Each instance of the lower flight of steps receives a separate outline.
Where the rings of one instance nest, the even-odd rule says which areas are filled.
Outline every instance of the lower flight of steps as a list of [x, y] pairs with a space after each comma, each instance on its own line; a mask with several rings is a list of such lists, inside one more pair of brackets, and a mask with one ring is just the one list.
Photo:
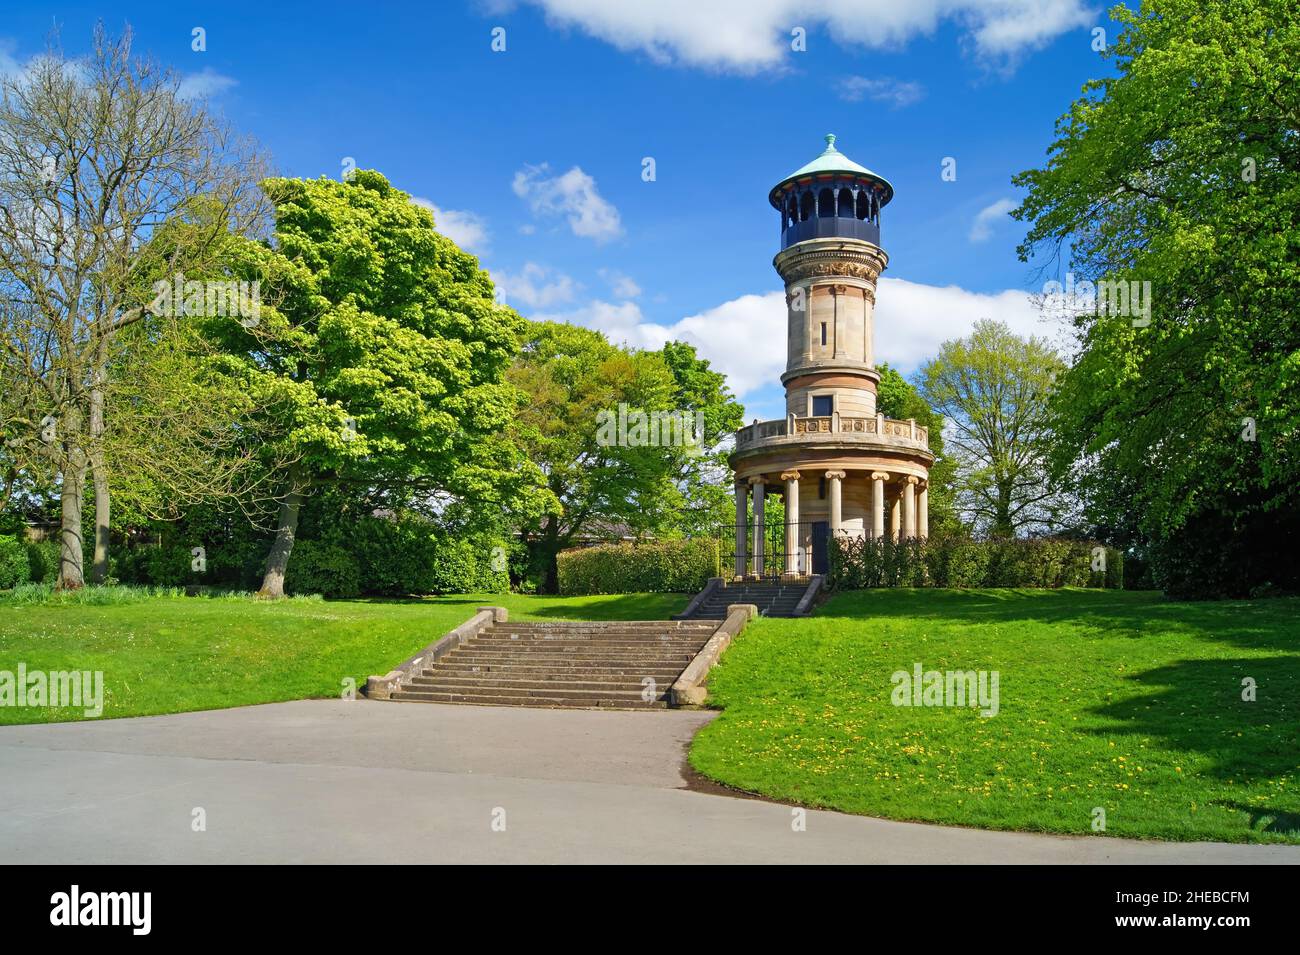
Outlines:
[[512, 622], [493, 624], [428, 667], [392, 694], [392, 700], [424, 702], [563, 707], [635, 709], [667, 707], [667, 691], [717, 628], [718, 621]]
[[758, 607], [760, 615], [775, 617], [792, 617], [796, 607], [810, 586], [808, 578], [788, 581], [775, 581], [771, 580], [727, 582], [717, 588], [685, 619], [696, 620], [714, 619], [720, 620], [726, 617], [727, 607], [733, 604], [752, 604]]

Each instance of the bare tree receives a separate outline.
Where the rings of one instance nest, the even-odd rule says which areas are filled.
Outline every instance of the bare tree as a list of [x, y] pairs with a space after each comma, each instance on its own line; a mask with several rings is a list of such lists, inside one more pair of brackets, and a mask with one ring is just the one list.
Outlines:
[[1074, 503], [1050, 481], [1046, 460], [1050, 441], [1048, 401], [1055, 375], [1065, 366], [1048, 343], [1038, 337], [1020, 338], [1004, 323], [982, 318], [968, 338], [943, 342], [938, 355], [919, 370], [916, 383], [921, 396], [946, 419], [945, 441], [957, 464], [958, 506], [976, 526], [994, 536], [1056, 529]]
[[[110, 434], [115, 419], [113, 369], [133, 366], [120, 361], [123, 333], [156, 312], [153, 284], [211, 272], [229, 233], [255, 231], [266, 217], [259, 184], [266, 174], [256, 149], [200, 103], [185, 99], [175, 74], [132, 54], [130, 32], [111, 38], [101, 26], [95, 30], [93, 48], [85, 59], [69, 59], [55, 46], [20, 73], [0, 80], [0, 303], [0, 341], [7, 385], [20, 393], [9, 398], [10, 419], [1, 421], [7, 443], [18, 458], [42, 455], [58, 477], [62, 517], [61, 589], [82, 587], [82, 510], [87, 472], [93, 484], [96, 532], [93, 580], [102, 581], [107, 573], [110, 508]], [[170, 467], [176, 463], [148, 454], [136, 456], [139, 466]], [[213, 485], [209, 475], [200, 475], [192, 491]], [[189, 435], [202, 443], [202, 427]]]

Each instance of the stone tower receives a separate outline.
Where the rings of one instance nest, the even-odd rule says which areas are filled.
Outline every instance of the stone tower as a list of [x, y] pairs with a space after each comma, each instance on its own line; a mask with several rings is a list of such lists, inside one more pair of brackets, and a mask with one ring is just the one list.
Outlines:
[[[826, 150], [773, 187], [768, 199], [781, 218], [781, 243], [773, 264], [785, 284], [787, 307], [787, 364], [781, 379], [786, 395], [786, 419], [753, 423], [737, 432], [731, 464], [736, 473], [736, 576], [802, 576], [825, 571], [829, 539], [836, 535], [912, 537], [928, 536], [928, 473], [932, 461], [926, 432], [912, 421], [890, 421], [877, 412], [878, 375], [874, 357], [874, 310], [878, 277], [889, 261], [880, 243], [880, 213], [894, 196], [890, 182], [837, 151], [833, 134], [826, 137]], [[780, 529], [765, 526], [763, 503], [769, 487], [780, 490], [786, 501], [786, 524]], [[753, 518], [749, 517], [748, 496], [753, 493]]]

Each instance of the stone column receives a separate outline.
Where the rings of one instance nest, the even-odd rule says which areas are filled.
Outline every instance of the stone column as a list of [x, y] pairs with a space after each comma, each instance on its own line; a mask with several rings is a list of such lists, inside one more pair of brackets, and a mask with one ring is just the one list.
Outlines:
[[928, 538], [928, 480], [920, 487], [919, 498], [919, 506], [918, 510], [919, 524], [918, 533], [920, 537]]
[[825, 477], [829, 480], [829, 509], [830, 513], [829, 532], [833, 537], [842, 531], [842, 482], [847, 474], [841, 470], [826, 471]]
[[747, 567], [747, 520], [748, 484], [743, 481], [737, 481], [735, 485], [735, 563], [734, 568], [736, 578], [744, 578]]
[[899, 540], [901, 529], [901, 493], [897, 492], [890, 496], [890, 537], [894, 540]]
[[908, 476], [903, 487], [903, 537], [912, 538], [917, 536], [916, 500], [915, 493], [919, 479], [914, 476]]
[[786, 576], [797, 576], [800, 570], [799, 561], [800, 528], [799, 523], [799, 487], [800, 471], [792, 470], [781, 473], [781, 478], [785, 483], [786, 539], [785, 548], [785, 565], [784, 572]]
[[875, 538], [883, 538], [885, 531], [885, 482], [889, 476], [887, 472], [877, 472], [870, 474], [873, 486], [871, 534]]
[[753, 523], [753, 548], [754, 576], [762, 577], [764, 573], [764, 513], [765, 489], [763, 476], [749, 479], [752, 486], [754, 519]]

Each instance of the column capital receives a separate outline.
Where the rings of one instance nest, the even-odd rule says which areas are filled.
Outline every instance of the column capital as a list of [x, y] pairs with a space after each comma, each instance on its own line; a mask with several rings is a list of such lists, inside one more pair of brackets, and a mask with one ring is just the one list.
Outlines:
[[920, 482], [920, 478], [910, 475], [906, 477], [906, 483], [911, 485], [915, 485]]
[[832, 480], [842, 480], [846, 478], [846, 472], [842, 470], [829, 470], [825, 472], [825, 478]]
[[766, 483], [764, 476], [760, 475], [748, 479], [748, 483], [751, 485], [762, 485]]
[[801, 476], [800, 472], [796, 470], [783, 471], [780, 476], [782, 481], [798, 481]]
[[890, 477], [889, 472], [875, 471], [871, 473], [871, 479], [874, 481], [888, 481]]

